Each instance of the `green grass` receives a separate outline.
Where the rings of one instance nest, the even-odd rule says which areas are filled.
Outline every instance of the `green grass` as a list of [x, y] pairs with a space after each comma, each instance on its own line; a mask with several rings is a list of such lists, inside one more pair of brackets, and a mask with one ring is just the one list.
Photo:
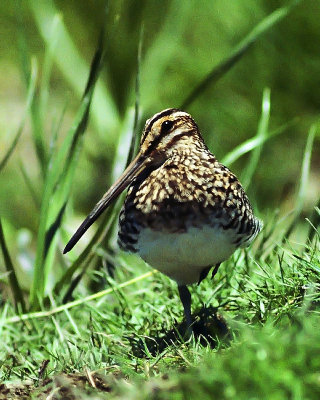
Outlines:
[[[87, 390], [100, 398], [160, 398], [209, 398], [216, 397], [224, 399], [233, 398], [301, 398], [316, 399], [320, 392], [319, 373], [320, 369], [319, 340], [320, 261], [319, 237], [312, 246], [303, 246], [298, 253], [288, 243], [273, 251], [273, 255], [266, 261], [263, 253], [259, 256], [259, 249], [236, 253], [232, 260], [225, 263], [216, 277], [214, 284], [208, 279], [199, 287], [192, 287], [195, 313], [210, 305], [219, 307], [219, 314], [225, 319], [228, 326], [228, 334], [218, 329], [214, 318], [208, 317], [209, 332], [215, 339], [214, 346], [195, 338], [185, 342], [177, 337], [171, 342], [167, 333], [181, 322], [183, 313], [174, 283], [159, 273], [149, 274], [142, 279], [129, 279], [141, 276], [148, 268], [132, 256], [121, 254], [116, 258], [118, 267], [114, 281], [105, 273], [105, 278], [110, 289], [100, 297], [76, 301], [59, 308], [55, 303], [59, 299], [52, 299], [52, 312], [34, 314], [20, 323], [16, 322], [14, 309], [8, 304], [4, 308], [1, 319], [1, 336], [4, 344], [1, 351], [2, 381], [32, 381], [34, 385], [46, 385], [50, 390], [57, 386], [57, 376], [64, 380], [66, 387], [70, 387], [69, 374], [78, 371], [83, 377], [86, 370], [92, 371], [94, 379], [102, 379], [112, 393], [105, 394], [88, 386]], [[39, 369], [43, 360], [50, 360], [43, 376], [39, 377]], [[78, 388], [77, 398], [86, 398], [85, 390]], [[168, 339], [167, 346], [160, 346], [162, 337]], [[91, 278], [96, 279], [98, 273], [90, 272]], [[123, 287], [116, 282], [127, 282]]]
[[[95, 231], [91, 230], [68, 256], [62, 256], [61, 251], [79, 222], [71, 194], [79, 169], [87, 186], [91, 176], [80, 155], [85, 142], [93, 143], [88, 128], [89, 112], [91, 121], [110, 152], [106, 174], [110, 182], [116, 178], [131, 158], [143, 119], [142, 88], [151, 77], [156, 82], [167, 67], [172, 49], [164, 53], [162, 44], [172, 38], [172, 24], [167, 20], [145, 56], [144, 46], [149, 40], [140, 28], [139, 44], [135, 56], [136, 77], [129, 85], [125, 109], [121, 112], [109, 86], [102, 83], [101, 70], [108, 58], [103, 43], [111, 39], [102, 28], [91, 65], [82, 57], [66, 27], [66, 23], [52, 2], [41, 8], [29, 0], [28, 9], [40, 32], [45, 46], [42, 66], [30, 55], [22, 15], [18, 31], [22, 81], [26, 88], [26, 107], [9, 146], [0, 159], [0, 170], [4, 172], [17, 152], [25, 130], [30, 129], [30, 142], [34, 149], [37, 173], [36, 181], [27, 159], [18, 160], [25, 189], [24, 195], [35, 207], [32, 217], [37, 221], [29, 243], [11, 220], [2, 217], [0, 225], [0, 245], [3, 255], [3, 267], [0, 271], [1, 301], [0, 331], [2, 343], [0, 350], [0, 381], [7, 385], [0, 387], [0, 399], [22, 386], [20, 395], [44, 398], [44, 394], [63, 398], [150, 399], [234, 399], [318, 399], [320, 393], [319, 305], [320, 295], [319, 208], [315, 207], [306, 215], [304, 205], [306, 201], [318, 125], [309, 121], [305, 132], [304, 149], [291, 212], [284, 215], [277, 210], [260, 213], [266, 226], [251, 248], [236, 252], [232, 258], [223, 264], [213, 282], [208, 278], [198, 287], [191, 287], [194, 315], [206, 322], [207, 336], [183, 340], [183, 313], [175, 283], [148, 267], [137, 257], [119, 252], [115, 245], [117, 216], [121, 199], [102, 216]], [[256, 173], [262, 161], [264, 147], [278, 139], [297, 123], [294, 115], [286, 122], [273, 121], [271, 89], [265, 88], [262, 95], [262, 106], [255, 134], [249, 134], [220, 160], [230, 166], [242, 159], [244, 165], [239, 175], [254, 204], [260, 202], [252, 189], [261, 176]], [[246, 54], [250, 46], [283, 20], [299, 2], [294, 1], [266, 16], [219, 62], [185, 93], [180, 103], [185, 105], [194, 104]], [[82, 94], [71, 122], [68, 101], [51, 111], [52, 77], [56, 64], [75, 94]], [[192, 12], [190, 5], [181, 3], [181, 14], [187, 16]], [[174, 29], [184, 31], [186, 22], [181, 17]], [[172, 1], [169, 15], [179, 3]], [[148, 76], [145, 71], [148, 65], [151, 70]], [[85, 156], [91, 158], [87, 147]]]

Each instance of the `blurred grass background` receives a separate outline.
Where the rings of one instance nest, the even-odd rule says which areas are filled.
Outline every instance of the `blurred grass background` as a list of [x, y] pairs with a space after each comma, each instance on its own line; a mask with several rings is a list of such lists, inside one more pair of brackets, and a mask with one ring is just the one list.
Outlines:
[[[207, 2], [169, 0], [163, 1], [135, 1], [125, 0], [110, 2], [107, 15], [105, 11], [105, 1], [15, 1], [0, 2], [0, 103], [0, 160], [10, 146], [23, 115], [26, 101], [26, 87], [23, 71], [29, 71], [32, 56], [38, 67], [36, 94], [46, 72], [45, 63], [53, 64], [49, 78], [46, 108], [40, 110], [40, 129], [45, 143], [49, 146], [54, 128], [64, 109], [58, 141], [61, 142], [71, 124], [79, 104], [102, 24], [106, 18], [105, 48], [106, 56], [96, 92], [88, 128], [72, 188], [74, 215], [77, 221], [87, 214], [111, 182], [112, 165], [119, 138], [119, 133], [126, 126], [135, 101], [135, 82], [137, 70], [137, 53], [141, 23], [144, 27], [140, 83], [141, 124], [152, 114], [164, 108], [179, 106], [200, 80], [240, 42], [253, 27], [276, 8], [288, 2], [254, 0], [242, 1], [238, 0]], [[190, 112], [198, 123], [210, 149], [220, 159], [237, 145], [255, 135], [260, 117], [262, 93], [266, 87], [271, 89], [271, 105], [270, 130], [293, 121], [285, 132], [265, 143], [249, 192], [256, 208], [265, 215], [279, 208], [282, 214], [292, 211], [309, 126], [318, 121], [320, 104], [319, 90], [320, 84], [319, 23], [320, 3], [308, 0], [297, 5], [290, 15], [264, 34], [227, 75], [212, 88], [207, 88], [186, 111]], [[39, 220], [39, 203], [37, 199], [42, 189], [42, 177], [31, 136], [31, 124], [38, 123], [28, 118], [17, 147], [0, 175], [0, 214], [5, 220], [11, 251], [20, 255], [21, 262], [33, 257]], [[320, 134], [316, 130], [310, 177], [303, 214], [308, 216], [319, 197]], [[233, 171], [240, 177], [247, 160], [245, 156], [232, 166]], [[21, 162], [27, 172], [35, 194], [32, 198], [21, 172]]]

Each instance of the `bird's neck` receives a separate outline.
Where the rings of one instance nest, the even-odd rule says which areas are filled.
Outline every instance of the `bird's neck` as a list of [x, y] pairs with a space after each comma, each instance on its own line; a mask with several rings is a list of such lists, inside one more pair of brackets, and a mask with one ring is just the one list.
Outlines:
[[192, 138], [187, 137], [180, 140], [178, 145], [172, 148], [170, 156], [175, 158], [179, 158], [182, 160], [190, 159], [202, 161], [215, 161], [215, 157], [209, 150], [205, 144], [202, 140], [196, 140]]

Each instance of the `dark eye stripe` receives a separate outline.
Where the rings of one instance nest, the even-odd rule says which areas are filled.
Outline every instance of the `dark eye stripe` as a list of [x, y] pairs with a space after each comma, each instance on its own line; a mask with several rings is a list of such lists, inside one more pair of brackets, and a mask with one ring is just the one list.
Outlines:
[[169, 143], [167, 143], [167, 147], [169, 148], [170, 147], [176, 142], [184, 136], [191, 136], [195, 133], [194, 132], [193, 130], [188, 130], [186, 131], [180, 132], [180, 133], [173, 136]]
[[145, 128], [141, 141], [140, 145], [142, 145], [146, 138], [148, 134], [149, 134], [154, 123], [163, 117], [179, 111], [181, 111], [180, 110], [173, 108], [169, 109], [166, 109], [159, 113], [154, 115], [152, 119], [150, 120], [148, 124]]
[[156, 139], [152, 141], [149, 145], [146, 151], [147, 154], [149, 154], [154, 150], [155, 150], [158, 145], [162, 139], [164, 137], [160, 135], [159, 136], [155, 138]]
[[[186, 136], [190, 136], [194, 134], [193, 130], [189, 130], [181, 132], [180, 133], [173, 136], [169, 143], [167, 143], [166, 147], [168, 148], [181, 138], [181, 137]], [[152, 153], [157, 147], [159, 143], [163, 138], [164, 137], [160, 135], [152, 142], [151, 142], [146, 152], [148, 154]]]

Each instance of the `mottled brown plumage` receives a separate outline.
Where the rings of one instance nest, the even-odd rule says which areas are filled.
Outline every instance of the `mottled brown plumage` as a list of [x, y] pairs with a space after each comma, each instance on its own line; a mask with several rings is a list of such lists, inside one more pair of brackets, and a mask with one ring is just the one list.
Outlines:
[[[137, 251], [130, 245], [138, 240], [138, 227], [149, 227], [154, 230], [171, 233], [186, 232], [189, 226], [197, 227], [205, 224], [220, 225], [222, 229], [236, 232], [235, 244], [239, 246], [246, 243], [255, 234], [259, 224], [253, 216], [251, 207], [247, 197], [237, 178], [223, 165], [218, 162], [209, 152], [187, 158], [175, 157], [166, 161], [163, 165], [153, 172], [141, 182], [138, 178], [130, 188], [125, 203], [120, 215], [119, 244], [123, 249]], [[128, 234], [132, 237], [130, 241]]]
[[219, 162], [206, 146], [195, 122], [189, 114], [176, 109], [167, 109], [155, 115], [147, 121], [141, 139], [139, 153], [124, 173], [103, 197], [80, 227], [66, 247], [65, 252], [70, 250], [88, 228], [110, 203], [116, 197], [129, 185], [129, 189], [119, 219], [119, 246], [125, 250], [136, 252], [149, 264], [177, 281], [188, 324], [192, 322], [190, 307], [191, 299], [186, 284], [201, 281], [207, 274], [211, 266], [218, 265], [225, 260], [239, 247], [246, 247], [261, 230], [261, 223], [254, 215], [248, 198], [237, 178], [229, 169]]

